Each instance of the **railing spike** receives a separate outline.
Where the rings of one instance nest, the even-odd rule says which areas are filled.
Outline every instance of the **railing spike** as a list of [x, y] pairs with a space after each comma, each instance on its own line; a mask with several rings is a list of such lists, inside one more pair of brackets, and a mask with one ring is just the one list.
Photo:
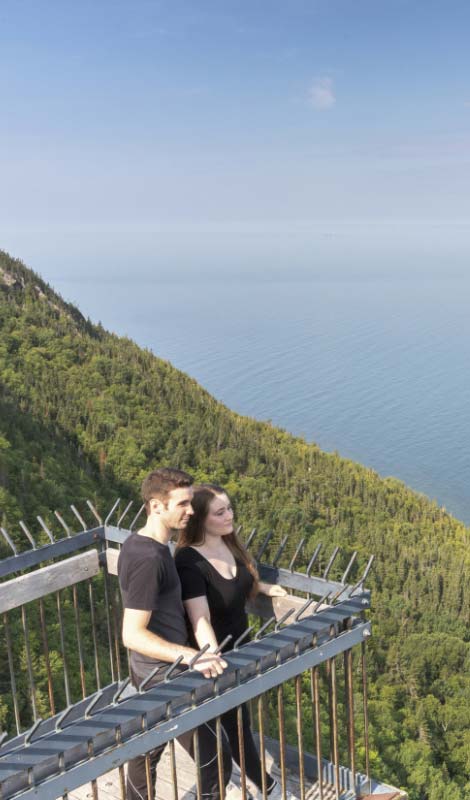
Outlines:
[[14, 543], [6, 530], [2, 527], [0, 527], [0, 531], [3, 536], [5, 540], [12, 550], [14, 555], [18, 555], [18, 551]]
[[130, 676], [128, 676], [120, 685], [117, 690], [112, 699], [112, 703], [113, 705], [117, 704], [122, 694], [129, 684], [131, 680]]
[[295, 610], [295, 608], [291, 608], [286, 612], [285, 612], [279, 620], [277, 620], [275, 627], [275, 631], [277, 632], [280, 628], [283, 623], [288, 619]]
[[85, 522], [73, 504], [71, 504], [70, 507], [74, 515], [81, 525], [82, 525], [83, 531], [87, 531], [87, 526]]
[[361, 579], [361, 582], [364, 583], [367, 578], [372, 567], [373, 563], [375, 559], [375, 555], [371, 555], [368, 562]]
[[183, 659], [183, 655], [180, 655], [169, 667], [164, 674], [164, 682], [168, 682], [173, 671], [179, 666]]
[[97, 704], [103, 695], [103, 690], [98, 690], [95, 694], [90, 702], [85, 709], [84, 716], [86, 720], [90, 716], [93, 709]]
[[233, 637], [232, 634], [228, 634], [218, 646], [216, 650], [213, 652], [217, 655], [220, 654], [225, 646], [231, 641]]
[[193, 669], [198, 660], [206, 653], [210, 646], [209, 642], [193, 657], [189, 663], [189, 669]]
[[296, 562], [300, 554], [305, 543], [305, 537], [303, 537], [300, 541], [296, 549], [292, 559], [289, 565], [289, 569], [290, 571], [294, 571], [295, 562]]
[[52, 533], [44, 521], [41, 516], [38, 515], [36, 518], [38, 521], [41, 527], [48, 537], [52, 544], [56, 541]]
[[260, 561], [273, 535], [272, 531], [270, 531], [265, 538], [255, 557], [256, 561]]
[[65, 532], [67, 537], [70, 538], [71, 536], [71, 531], [69, 527], [64, 520], [61, 515], [57, 510], [56, 511], [55, 509], [54, 514], [58, 520]]
[[310, 560], [307, 566], [306, 573], [307, 576], [309, 577], [312, 569], [317, 559], [319, 554], [322, 547], [322, 542], [318, 543]]
[[330, 603], [333, 604], [338, 601], [341, 596], [347, 591], [348, 591], [350, 587], [349, 586], [345, 586], [341, 588], [334, 594], [335, 595], [330, 596]]
[[133, 503], [132, 499], [125, 508], [124, 512], [122, 514], [119, 518], [117, 522], [117, 527], [120, 528], [122, 522], [126, 516], [133, 504]]
[[238, 638], [234, 643], [234, 648], [232, 649], [237, 650], [242, 641], [246, 638], [253, 629], [255, 625], [249, 625], [245, 630]]
[[295, 620], [297, 623], [300, 619], [300, 618], [311, 604], [314, 602], [315, 598], [309, 598], [302, 606], [298, 611], [295, 616]]
[[87, 505], [100, 526], [104, 523], [103, 522], [101, 518], [93, 504], [92, 504], [90, 500], [87, 499], [86, 502]]
[[152, 679], [161, 669], [161, 664], [157, 664], [154, 668], [141, 682], [138, 687], [139, 693], [143, 693], [148, 685]]
[[108, 525], [109, 521], [111, 518], [114, 512], [118, 506], [120, 502], [120, 498], [117, 498], [117, 499], [113, 505], [106, 518], [105, 517], [104, 526]]
[[285, 535], [283, 538], [275, 555], [272, 563], [275, 568], [284, 550], [288, 540], [288, 535]]
[[275, 615], [273, 615], [264, 623], [255, 635], [254, 640], [258, 641], [261, 636], [261, 635], [276, 619]]
[[351, 569], [354, 564], [357, 557], [357, 551], [354, 551], [349, 562], [343, 575], [341, 581], [342, 584], [345, 584], [348, 576]]
[[33, 737], [36, 732], [43, 722], [44, 721], [40, 716], [34, 723], [32, 727], [27, 731], [24, 737], [24, 743], [27, 747], [30, 745]]
[[340, 551], [340, 547], [336, 545], [327, 565], [324, 572], [322, 577], [326, 580], [335, 560], [337, 556]]
[[373, 554], [369, 559], [368, 563], [365, 569], [363, 574], [357, 583], [353, 587], [350, 594], [353, 595], [356, 590], [362, 587], [369, 573], [375, 558]]
[[65, 720], [69, 715], [75, 707], [73, 704], [67, 707], [60, 715], [57, 720], [55, 724], [55, 728], [56, 732], [62, 730], [62, 727]]
[[257, 527], [253, 528], [245, 544], [245, 549], [248, 550], [255, 537], [257, 534]]
[[133, 530], [134, 526], [139, 518], [145, 507], [145, 504], [142, 504], [138, 512], [132, 521], [130, 526], [129, 529], [131, 531]]
[[36, 543], [24, 522], [20, 519], [19, 524], [21, 528], [27, 537], [29, 541], [32, 546], [33, 550], [37, 549]]
[[329, 590], [320, 600], [318, 600], [312, 611], [312, 615], [318, 612], [320, 608], [323, 604], [329, 605], [325, 602], [329, 599], [330, 594]]

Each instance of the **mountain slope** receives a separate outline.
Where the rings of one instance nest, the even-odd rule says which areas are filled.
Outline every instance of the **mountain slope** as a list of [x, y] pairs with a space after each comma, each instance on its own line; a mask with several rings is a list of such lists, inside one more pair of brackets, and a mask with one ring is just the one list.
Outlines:
[[[321, 539], [325, 544], [325, 559], [335, 543], [345, 551], [337, 567], [338, 576], [353, 549], [358, 549], [360, 569], [371, 552], [376, 554], [376, 566], [370, 581], [374, 594], [374, 635], [372, 645], [372, 726], [376, 749], [376, 769], [389, 779], [411, 786], [413, 799], [428, 796], [422, 787], [429, 781], [436, 798], [466, 797], [465, 771], [470, 761], [470, 744], [457, 709], [470, 699], [470, 682], [464, 669], [469, 657], [468, 634], [470, 615], [468, 530], [434, 504], [394, 479], [382, 479], [372, 471], [320, 449], [271, 426], [235, 414], [209, 396], [197, 383], [151, 353], [92, 324], [21, 263], [0, 252], [0, 392], [3, 400], [0, 446], [0, 490], [6, 527], [11, 531], [20, 516], [32, 523], [36, 514], [47, 516], [45, 507], [92, 498], [106, 508], [113, 496], [133, 497], [144, 474], [156, 464], [170, 464], [190, 470], [197, 479], [211, 479], [226, 485], [237, 503], [237, 517], [246, 527], [275, 530], [271, 552], [283, 534], [291, 534], [285, 557], [287, 561], [301, 535], [307, 537], [304, 561]], [[432, 636], [438, 636], [444, 651], [455, 655], [451, 674]], [[412, 652], [420, 651], [422, 673], [418, 680]]]

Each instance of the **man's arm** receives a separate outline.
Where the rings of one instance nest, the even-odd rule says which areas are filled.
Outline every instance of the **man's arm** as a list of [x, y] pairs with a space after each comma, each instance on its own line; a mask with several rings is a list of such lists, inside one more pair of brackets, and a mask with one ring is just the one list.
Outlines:
[[[182, 664], [188, 665], [197, 652], [192, 648], [182, 645], [172, 643], [153, 633], [147, 628], [152, 612], [150, 611], [125, 608], [123, 617], [122, 636], [124, 646], [150, 658], [171, 663], [183, 654]], [[205, 654], [194, 664], [194, 669], [201, 672], [206, 677], [214, 677], [222, 673], [227, 664], [221, 657], [213, 654]]]

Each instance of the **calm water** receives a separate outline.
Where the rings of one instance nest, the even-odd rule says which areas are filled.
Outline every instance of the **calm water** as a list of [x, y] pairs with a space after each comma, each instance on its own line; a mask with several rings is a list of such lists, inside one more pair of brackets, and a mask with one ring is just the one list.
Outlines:
[[323, 447], [400, 479], [436, 500], [458, 517], [470, 524], [470, 328], [469, 301], [470, 279], [426, 280], [401, 278], [394, 280], [322, 280], [267, 282], [251, 279], [242, 285], [232, 282], [164, 284], [149, 281], [134, 288], [129, 280], [114, 284], [94, 282], [93, 295], [78, 283], [52, 281], [66, 299], [77, 302], [83, 312], [118, 333], [128, 335], [192, 376], [234, 411], [268, 420]]

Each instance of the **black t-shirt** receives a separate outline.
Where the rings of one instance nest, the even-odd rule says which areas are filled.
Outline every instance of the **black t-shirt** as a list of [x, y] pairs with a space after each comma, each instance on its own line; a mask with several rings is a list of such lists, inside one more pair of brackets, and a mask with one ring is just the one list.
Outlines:
[[[181, 586], [173, 557], [168, 546], [138, 533], [132, 533], [123, 544], [118, 561], [118, 573], [124, 608], [148, 611], [152, 611], [147, 629], [172, 643], [184, 645], [188, 644], [188, 638], [184, 607], [182, 603]], [[156, 660], [132, 650], [130, 656], [132, 670], [139, 676], [146, 676], [159, 662]], [[160, 662], [162, 665], [168, 666], [168, 662]]]
[[[206, 596], [211, 616], [211, 622], [217, 639], [219, 643], [230, 633], [233, 638], [224, 649], [228, 650], [232, 649], [234, 641], [247, 629], [247, 615], [245, 611], [245, 604], [253, 587], [254, 580], [252, 575], [243, 562], [236, 560], [237, 569], [235, 578], [225, 579], [199, 551], [189, 546], [178, 550], [175, 559], [176, 566], [181, 582], [183, 600]], [[190, 634], [193, 644], [195, 638]]]

